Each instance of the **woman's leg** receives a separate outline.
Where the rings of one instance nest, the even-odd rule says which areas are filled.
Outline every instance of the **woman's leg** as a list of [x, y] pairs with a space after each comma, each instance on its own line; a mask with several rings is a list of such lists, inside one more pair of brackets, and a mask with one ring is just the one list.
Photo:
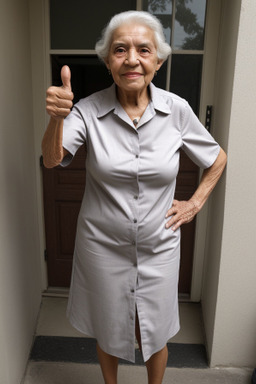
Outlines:
[[[148, 374], [148, 384], [162, 384], [163, 377], [165, 372], [168, 356], [168, 350], [166, 345], [163, 349], [151, 356], [151, 357], [146, 363], [147, 370]], [[138, 315], [136, 315], [136, 326], [135, 330], [136, 336], [140, 349], [141, 350], [142, 350], [141, 343], [141, 339], [139, 322]]]
[[168, 350], [166, 345], [163, 349], [151, 356], [151, 357], [146, 363], [146, 365], [148, 373], [148, 384], [161, 384], [163, 379], [166, 367], [168, 356]]
[[98, 357], [100, 364], [105, 383], [106, 384], [117, 384], [117, 380], [118, 362], [118, 358], [114, 356], [105, 353], [99, 346], [97, 342], [97, 349]]
[[142, 352], [141, 340], [140, 329], [138, 317], [137, 311], [136, 313], [136, 317], [135, 330], [135, 334], [139, 347], [140, 351]]

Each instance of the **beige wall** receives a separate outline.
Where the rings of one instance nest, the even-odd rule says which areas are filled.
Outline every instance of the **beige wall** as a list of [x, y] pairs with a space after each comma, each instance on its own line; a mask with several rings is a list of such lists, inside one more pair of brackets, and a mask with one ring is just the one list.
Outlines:
[[255, 74], [256, 62], [256, 54], [255, 50], [256, 32], [255, 24], [256, 12], [256, 0], [234, 0], [230, 8], [230, 1], [224, 0], [222, 6], [222, 14], [217, 73], [216, 82], [215, 125], [215, 135], [223, 144], [228, 151], [228, 164], [226, 174], [214, 193], [211, 200], [209, 229], [208, 234], [208, 256], [205, 277], [202, 302], [206, 333], [211, 366], [225, 365], [244, 366], [256, 366], [256, 307], [255, 303], [256, 295], [256, 245], [255, 228], [256, 206], [255, 202], [256, 186], [255, 175], [256, 159], [255, 154], [256, 132], [255, 126], [256, 78]]
[[46, 90], [50, 84], [47, 80], [46, 70], [49, 66], [47, 59], [49, 60], [49, 57], [46, 58], [46, 49], [45, 45], [47, 40], [44, 16], [46, 0], [29, 0], [30, 10], [30, 30], [31, 52], [32, 76], [33, 113], [34, 137], [34, 146], [36, 162], [36, 182], [38, 202], [37, 206], [38, 210], [39, 241], [41, 269], [42, 291], [46, 290], [48, 286], [47, 277], [47, 266], [44, 258], [45, 242], [44, 219], [43, 192], [42, 171], [39, 165], [39, 160], [42, 153], [41, 150], [41, 143], [49, 118], [45, 109], [45, 104]]
[[[228, 152], [229, 157], [227, 170], [211, 199], [207, 243], [207, 255], [202, 302], [208, 348], [211, 365], [255, 366], [256, 362], [256, 308], [255, 304], [256, 248], [255, 226], [256, 208], [255, 200], [256, 182], [253, 176], [256, 164], [255, 148], [256, 138], [255, 119], [256, 69], [256, 54], [254, 49], [256, 38], [255, 22], [256, 16], [256, 0], [223, 0], [214, 107], [214, 135]], [[28, 0], [2, 0], [0, 16], [0, 36], [1, 56], [5, 60], [0, 60], [1, 96], [0, 110], [1, 114], [0, 133], [0, 247], [0, 384], [19, 384], [24, 371], [32, 339], [41, 297], [41, 288], [46, 286], [44, 263], [40, 257], [44, 246], [40, 171], [38, 166], [41, 136], [45, 126], [45, 113], [42, 109], [46, 85], [42, 76], [45, 72], [43, 43], [44, 37], [42, 0], [30, 0], [32, 29], [30, 35]], [[31, 68], [30, 41], [31, 39], [33, 72]], [[44, 278], [42, 283], [40, 276], [42, 270]], [[32, 114], [32, 105], [34, 112], [34, 121]]]
[[0, 16], [0, 45], [1, 49], [0, 72], [0, 91], [1, 97], [0, 110], [1, 116], [0, 131], [0, 249], [0, 384], [19, 384], [23, 375], [31, 345], [37, 316], [41, 298], [41, 281], [39, 260], [37, 202], [35, 172], [34, 141], [32, 114], [33, 102], [31, 94], [31, 71], [29, 17], [27, 0], [2, 0]]

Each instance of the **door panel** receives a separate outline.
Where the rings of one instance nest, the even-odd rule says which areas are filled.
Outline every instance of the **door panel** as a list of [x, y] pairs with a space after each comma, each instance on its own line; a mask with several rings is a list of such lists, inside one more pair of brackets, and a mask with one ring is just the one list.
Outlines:
[[[189, 294], [191, 289], [192, 269], [193, 265], [194, 243], [195, 236], [196, 218], [191, 223], [186, 224], [181, 227], [181, 260], [180, 265], [179, 288], [179, 294]], [[198, 184], [198, 176], [199, 170], [197, 166], [191, 161], [183, 151], [181, 151], [181, 155], [180, 168], [179, 173], [177, 177], [177, 183], [176, 188], [175, 199], [180, 200], [188, 200], [192, 196], [196, 189]]]
[[[54, 287], [69, 287], [70, 283], [77, 219], [85, 187], [85, 165], [86, 149], [84, 145], [79, 150], [71, 163], [68, 167], [64, 168], [60, 166], [53, 169], [47, 169], [43, 167], [44, 195], [45, 219], [46, 241], [48, 260], [47, 259], [49, 286]], [[191, 282], [191, 274], [193, 262], [193, 256], [195, 225], [195, 219], [192, 222], [182, 227], [180, 278], [179, 285], [179, 292], [185, 294], [189, 294]], [[181, 160], [180, 171], [178, 175], [175, 198], [181, 200], [188, 200], [195, 191], [197, 185], [198, 169], [185, 154], [181, 151]]]
[[68, 167], [64, 168], [60, 166], [53, 169], [47, 169], [43, 167], [44, 210], [46, 239], [48, 277], [48, 285], [52, 287], [69, 287], [70, 282], [77, 221], [85, 186], [85, 167], [86, 147], [82, 146], [78, 151], [72, 162]]
[[[69, 167], [64, 168], [60, 166], [53, 169], [43, 169], [44, 197], [46, 241], [48, 259], [47, 266], [49, 287], [69, 287], [71, 274], [74, 243], [77, 218], [85, 187], [85, 167], [86, 147], [82, 146], [77, 153]], [[97, 60], [96, 56], [62, 56], [52, 55], [52, 69], [53, 85], [61, 85], [60, 72], [62, 65], [66, 64], [70, 65], [72, 87], [75, 97], [74, 102], [112, 84], [112, 78], [107, 75], [105, 66]], [[182, 227], [181, 232], [181, 258], [179, 288], [179, 292], [183, 294], [190, 294], [192, 272], [195, 226], [195, 221]], [[176, 199], [185, 200], [189, 199], [194, 192], [198, 182], [198, 167], [181, 151], [181, 158], [180, 169], [177, 180]], [[193, 86], [193, 92], [190, 92], [191, 102], [198, 99], [199, 92], [197, 88]], [[162, 82], [162, 78], [157, 77], [156, 82]], [[172, 71], [178, 74], [178, 69]], [[178, 92], [182, 94], [182, 87]], [[178, 82], [174, 81], [173, 86]]]
[[66, 0], [50, 0], [50, 28], [51, 32], [50, 37], [50, 43], [51, 49], [74, 49], [94, 49], [95, 41], [99, 38], [101, 31], [113, 14], [128, 10], [136, 10], [136, 0], [116, 0], [102, 1]]

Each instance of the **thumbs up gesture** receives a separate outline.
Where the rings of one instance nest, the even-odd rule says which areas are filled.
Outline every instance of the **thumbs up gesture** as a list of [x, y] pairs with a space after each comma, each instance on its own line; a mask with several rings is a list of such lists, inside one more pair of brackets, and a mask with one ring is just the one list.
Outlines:
[[47, 91], [46, 104], [46, 108], [47, 112], [50, 116], [56, 120], [60, 120], [68, 116], [70, 112], [73, 105], [72, 101], [74, 97], [71, 87], [71, 72], [69, 66], [63, 66], [61, 70], [62, 87], [57, 87], [53, 86], [49, 87]]

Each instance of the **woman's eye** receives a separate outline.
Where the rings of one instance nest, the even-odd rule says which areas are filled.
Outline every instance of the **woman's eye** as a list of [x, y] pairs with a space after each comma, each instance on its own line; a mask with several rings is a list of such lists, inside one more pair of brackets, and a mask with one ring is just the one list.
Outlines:
[[149, 54], [150, 52], [148, 48], [143, 48], [140, 50], [141, 54], [146, 55], [144, 54]]
[[119, 48], [116, 48], [115, 52], [121, 54], [119, 53], [124, 53], [125, 51], [125, 49], [121, 47], [117, 47]]

